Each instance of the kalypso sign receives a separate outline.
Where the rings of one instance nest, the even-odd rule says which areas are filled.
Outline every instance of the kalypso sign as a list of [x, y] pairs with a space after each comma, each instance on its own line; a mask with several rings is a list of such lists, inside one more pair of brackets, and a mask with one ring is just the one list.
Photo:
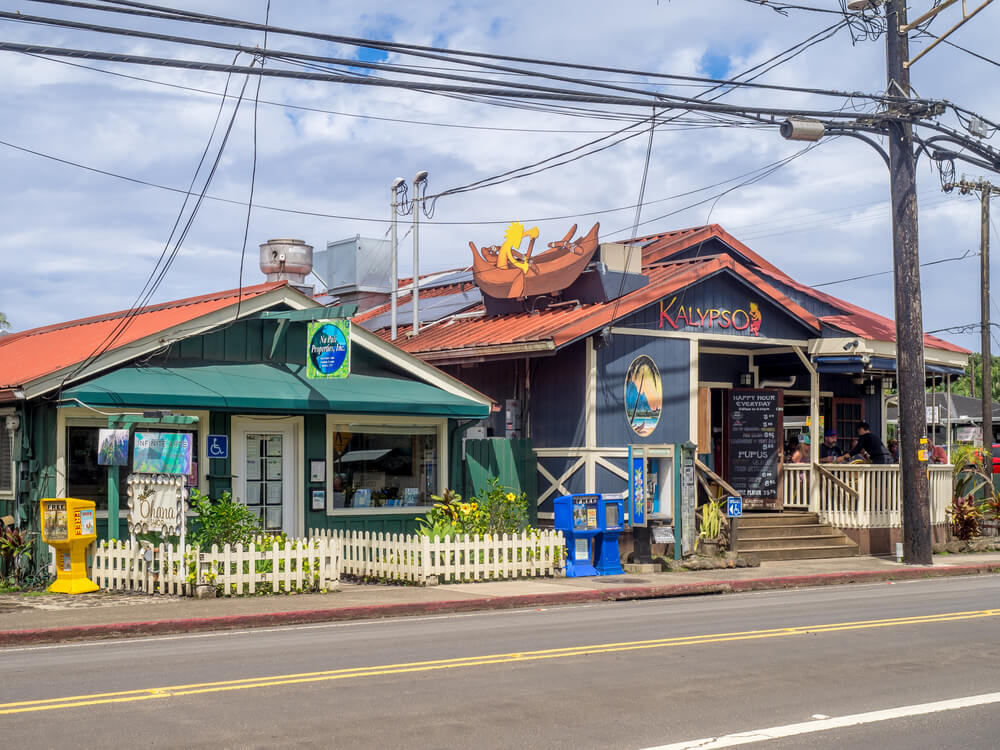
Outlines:
[[729, 330], [740, 332], [747, 331], [754, 336], [759, 336], [762, 322], [762, 315], [757, 302], [748, 302], [746, 309], [711, 308], [703, 310], [697, 307], [677, 305], [678, 299], [676, 295], [666, 304], [662, 299], [659, 304], [659, 328], [669, 327], [674, 330], [690, 327]]
[[350, 373], [350, 321], [342, 319], [313, 321], [309, 323], [307, 339], [307, 377], [311, 379], [334, 378], [346, 378]]

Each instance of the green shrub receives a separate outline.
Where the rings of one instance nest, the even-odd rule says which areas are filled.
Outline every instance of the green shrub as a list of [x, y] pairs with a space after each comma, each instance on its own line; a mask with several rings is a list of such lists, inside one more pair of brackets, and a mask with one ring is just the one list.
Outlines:
[[230, 491], [223, 492], [218, 500], [214, 500], [194, 488], [191, 492], [191, 506], [198, 514], [197, 529], [190, 535], [190, 543], [198, 546], [203, 549], [209, 549], [214, 544], [221, 548], [227, 544], [231, 545], [242, 544], [246, 547], [256, 538], [264, 533], [259, 516], [242, 504], [233, 500]]

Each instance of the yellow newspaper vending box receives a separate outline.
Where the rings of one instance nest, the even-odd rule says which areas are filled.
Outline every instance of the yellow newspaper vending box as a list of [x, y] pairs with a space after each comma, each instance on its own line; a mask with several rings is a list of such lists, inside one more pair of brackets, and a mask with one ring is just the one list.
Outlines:
[[41, 499], [42, 531], [42, 540], [56, 549], [57, 580], [47, 588], [50, 592], [76, 594], [96, 591], [99, 587], [87, 578], [85, 553], [90, 544], [96, 540], [95, 502], [73, 498]]

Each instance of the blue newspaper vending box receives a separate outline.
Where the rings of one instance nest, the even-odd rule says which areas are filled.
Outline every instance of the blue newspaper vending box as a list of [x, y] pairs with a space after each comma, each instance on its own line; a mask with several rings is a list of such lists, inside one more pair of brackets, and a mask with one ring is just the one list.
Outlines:
[[614, 497], [602, 496], [598, 503], [598, 524], [600, 531], [596, 541], [596, 568], [599, 575], [619, 575], [625, 573], [620, 560], [619, 537], [624, 528], [625, 499], [621, 497]]
[[558, 497], [554, 499], [554, 527], [563, 532], [566, 543], [566, 575], [570, 577], [599, 575], [593, 564], [594, 546], [595, 539], [600, 533], [598, 514], [601, 496], [597, 494], [579, 494]]

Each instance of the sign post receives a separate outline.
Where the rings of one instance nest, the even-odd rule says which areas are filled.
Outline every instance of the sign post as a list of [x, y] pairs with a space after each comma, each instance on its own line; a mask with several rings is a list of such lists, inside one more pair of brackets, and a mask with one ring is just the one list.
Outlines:
[[742, 498], [730, 496], [727, 499], [727, 516], [730, 520], [730, 544], [732, 552], [736, 552], [738, 540], [738, 520], [742, 515]]

